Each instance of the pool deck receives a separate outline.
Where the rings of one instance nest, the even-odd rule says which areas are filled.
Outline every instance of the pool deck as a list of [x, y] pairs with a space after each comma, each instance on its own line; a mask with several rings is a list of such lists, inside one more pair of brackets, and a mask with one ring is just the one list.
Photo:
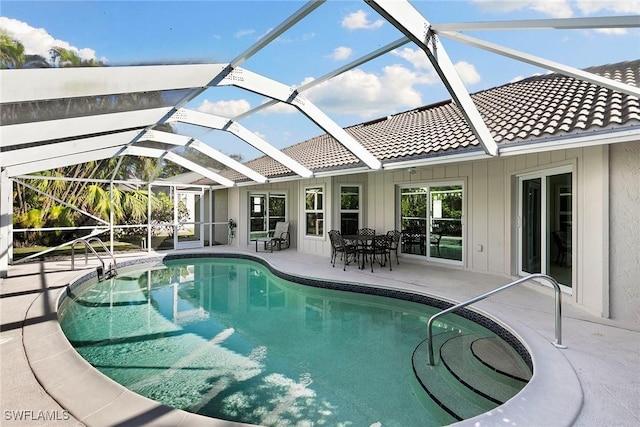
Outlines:
[[[15, 426], [214, 425], [234, 425], [167, 408], [124, 389], [99, 373], [80, 358], [63, 336], [56, 319], [56, 299], [69, 282], [83, 273], [83, 267], [71, 272], [69, 260], [11, 266], [8, 278], [0, 279], [0, 391], [1, 403], [0, 426]], [[523, 285], [504, 291], [474, 305], [477, 309], [510, 326], [516, 334], [525, 339], [534, 359], [534, 378], [524, 391], [492, 413], [463, 423], [469, 426], [510, 425], [640, 426], [640, 327], [599, 318], [583, 311], [564, 298], [563, 303], [563, 343], [569, 348], [557, 349], [551, 343], [554, 339], [554, 298], [551, 289], [538, 285]], [[393, 265], [393, 271], [376, 266], [373, 273], [350, 265], [344, 273], [341, 266], [332, 267], [328, 258], [299, 253], [292, 250], [270, 253], [255, 253], [255, 246], [245, 246], [231, 251], [258, 255], [279, 270], [331, 280], [354, 282], [389, 288], [400, 288], [455, 301], [461, 301], [509, 282], [510, 278], [409, 261], [401, 258], [399, 266]], [[151, 255], [146, 253], [117, 254], [118, 263]], [[230, 251], [230, 247], [219, 246], [190, 252], [214, 253]]]

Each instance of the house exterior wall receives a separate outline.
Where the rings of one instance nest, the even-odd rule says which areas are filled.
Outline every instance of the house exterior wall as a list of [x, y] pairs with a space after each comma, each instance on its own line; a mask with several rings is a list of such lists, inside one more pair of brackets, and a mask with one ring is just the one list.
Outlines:
[[[362, 185], [362, 227], [370, 227], [380, 231], [399, 229], [397, 214], [397, 186], [414, 183], [431, 183], [462, 182], [464, 186], [464, 200], [463, 237], [464, 241], [463, 268], [472, 271], [502, 274], [505, 278], [517, 276], [517, 176], [571, 165], [573, 184], [573, 253], [571, 258], [574, 286], [565, 299], [596, 315], [606, 317], [610, 316], [609, 215], [621, 223], [612, 230], [611, 242], [622, 242], [624, 256], [614, 260], [611, 281], [613, 287], [611, 307], [615, 316], [629, 318], [637, 323], [638, 310], [630, 307], [629, 301], [638, 298], [640, 285], [629, 283], [629, 275], [638, 269], [637, 245], [640, 228], [637, 224], [639, 187], [629, 190], [622, 186], [638, 176], [638, 144], [614, 146], [614, 157], [609, 159], [609, 146], [598, 146], [505, 157], [471, 162], [419, 167], [412, 174], [405, 170], [379, 171], [229, 189], [231, 206], [236, 206], [239, 228], [236, 244], [248, 244], [246, 229], [248, 197], [249, 191], [284, 190], [288, 193], [288, 216], [291, 223], [292, 240], [299, 251], [324, 256], [330, 255], [329, 229], [339, 228], [339, 189], [341, 184]], [[325, 237], [312, 237], [304, 235], [304, 187], [322, 184], [325, 192]], [[609, 168], [614, 189], [610, 212], [609, 205]]]
[[609, 160], [610, 168], [610, 195], [609, 210], [610, 218], [609, 229], [611, 242], [610, 253], [610, 274], [609, 278], [610, 294], [610, 312], [611, 318], [640, 326], [640, 142], [611, 145], [610, 150]]
[[304, 218], [304, 215], [300, 215], [299, 210], [301, 205], [299, 192], [303, 181], [286, 181], [260, 185], [256, 185], [241, 187], [236, 187], [226, 190], [229, 195], [229, 217], [237, 221], [236, 237], [232, 240], [232, 246], [242, 246], [250, 244], [249, 239], [249, 215], [248, 206], [250, 193], [255, 192], [265, 192], [274, 191], [283, 192], [287, 195], [286, 216], [290, 223], [289, 227], [291, 248], [298, 248], [300, 245], [299, 239], [300, 231], [300, 218]]

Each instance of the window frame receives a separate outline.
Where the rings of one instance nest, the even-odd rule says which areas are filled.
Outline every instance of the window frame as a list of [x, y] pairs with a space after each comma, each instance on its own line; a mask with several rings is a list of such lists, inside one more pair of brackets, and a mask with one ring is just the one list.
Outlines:
[[[363, 223], [362, 220], [362, 212], [363, 194], [362, 192], [363, 188], [362, 184], [339, 184], [338, 199], [338, 219], [339, 229], [344, 236], [345, 232], [342, 228], [342, 217], [343, 213], [357, 213], [358, 220], [358, 224], [356, 228], [362, 228], [359, 226]], [[343, 187], [354, 187], [358, 189], [358, 209], [343, 209], [342, 204]]]
[[247, 240], [249, 244], [253, 243], [256, 239], [252, 239], [251, 224], [252, 217], [251, 214], [254, 205], [251, 203], [253, 196], [264, 196], [264, 213], [263, 217], [266, 222], [266, 226], [267, 230], [262, 232], [256, 232], [259, 233], [265, 233], [266, 236], [270, 231], [274, 231], [269, 227], [270, 219], [270, 202], [272, 196], [281, 196], [284, 200], [284, 221], [288, 221], [289, 215], [288, 216], [289, 206], [289, 197], [288, 192], [284, 190], [266, 191], [260, 191], [257, 190], [253, 191], [249, 191], [247, 195], [247, 205], [249, 210], [247, 213]]
[[[326, 188], [324, 184], [319, 184], [317, 185], [308, 185], [303, 187], [303, 198], [304, 230], [304, 236], [308, 238], [324, 238], [326, 221]], [[308, 214], [313, 214], [320, 215], [322, 224], [321, 231], [315, 234], [308, 234], [309, 227], [308, 220]], [[307, 209], [307, 195], [310, 190], [319, 190], [314, 198], [314, 209]], [[321, 194], [321, 208], [318, 208], [318, 199], [317, 194]], [[316, 223], [316, 228], [318, 228]]]

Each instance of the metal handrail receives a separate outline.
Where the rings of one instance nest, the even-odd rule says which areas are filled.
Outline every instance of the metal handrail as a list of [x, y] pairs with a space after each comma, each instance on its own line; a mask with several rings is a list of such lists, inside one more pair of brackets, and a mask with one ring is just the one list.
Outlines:
[[434, 365], [433, 335], [432, 330], [433, 322], [438, 318], [474, 303], [504, 290], [525, 282], [536, 279], [543, 279], [549, 282], [553, 286], [555, 293], [555, 340], [552, 344], [559, 348], [567, 348], [562, 343], [561, 306], [561, 292], [560, 287], [556, 280], [545, 274], [536, 273], [519, 279], [460, 303], [442, 311], [430, 317], [427, 324], [428, 334], [427, 338], [428, 344], [428, 362], [430, 366]]
[[101, 275], [107, 274], [107, 270], [105, 268], [105, 263], [104, 261], [91, 245], [90, 242], [94, 241], [98, 242], [105, 251], [111, 258], [113, 262], [111, 270], [117, 275], [116, 266], [116, 262], [115, 258], [111, 252], [107, 249], [102, 240], [95, 236], [92, 236], [87, 239], [83, 238], [78, 238], [74, 240], [71, 244], [71, 269], [75, 271], [75, 244], [79, 242], [83, 243], [85, 247], [85, 267], [88, 262], [88, 249], [92, 252], [100, 262], [102, 266], [102, 270], [98, 271], [99, 280]]
[[93, 236], [85, 240], [90, 244], [93, 241], [97, 242], [110, 257], [112, 261], [112, 268], [115, 273], [116, 271], [116, 260], [112, 252], [106, 247], [104, 243], [100, 238], [96, 236]]

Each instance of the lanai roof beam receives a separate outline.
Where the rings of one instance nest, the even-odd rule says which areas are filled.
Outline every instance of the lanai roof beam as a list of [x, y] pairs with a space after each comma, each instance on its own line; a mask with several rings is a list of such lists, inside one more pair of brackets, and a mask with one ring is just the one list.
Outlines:
[[312, 12], [327, 0], [312, 0], [309, 1], [288, 18], [282, 22], [245, 51], [240, 54], [229, 63], [230, 68], [234, 68], [240, 65], [271, 42]]
[[313, 176], [313, 172], [268, 143], [258, 136], [238, 123], [234, 122], [229, 119], [214, 115], [186, 109], [180, 109], [170, 120], [218, 130], [227, 131], [235, 135], [257, 149], [290, 169], [295, 173], [306, 178]]
[[640, 15], [634, 15], [632, 16], [587, 17], [554, 19], [508, 20], [510, 21], [476, 22], [446, 23], [433, 24], [432, 29], [437, 32], [444, 31], [468, 31], [517, 30], [540, 29], [595, 29], [618, 28], [634, 28], [640, 26]]
[[216, 85], [220, 86], [235, 86], [290, 104], [295, 107], [349, 150], [370, 168], [376, 170], [381, 169], [382, 163], [376, 158], [348, 133], [327, 116], [317, 107], [294, 88], [239, 67], [226, 74]]
[[442, 45], [431, 29], [431, 25], [411, 4], [404, 0], [365, 0], [369, 5], [388, 21], [420, 47], [426, 54], [453, 99], [459, 107], [461, 113], [478, 139], [487, 154], [494, 156], [498, 155], [498, 148], [496, 143], [479, 113], [455, 68]]
[[257, 182], [265, 183], [269, 180], [263, 175], [258, 173], [230, 157], [194, 138], [160, 131], [148, 131], [140, 139], [140, 141], [152, 141], [181, 146], [187, 146], [198, 151], [203, 154], [219, 162]]
[[449, 39], [494, 53], [534, 65], [578, 79], [630, 95], [640, 97], [640, 88], [629, 85], [604, 77], [575, 68], [509, 48], [462, 34], [461, 33], [445, 31], [437, 34]]
[[[382, 47], [349, 63], [303, 85], [297, 88], [297, 92], [303, 92], [334, 77], [368, 62], [405, 44], [411, 41], [407, 38], [403, 37]], [[264, 109], [268, 108], [280, 102], [280, 101], [272, 99], [252, 109], [238, 115], [233, 118], [234, 121], [238, 121]]]
[[121, 154], [130, 155], [134, 155], [146, 157], [157, 158], [163, 157], [168, 160], [221, 184], [227, 187], [232, 187], [236, 184], [234, 182], [208, 169], [172, 152], [158, 149], [144, 147], [130, 146]]

